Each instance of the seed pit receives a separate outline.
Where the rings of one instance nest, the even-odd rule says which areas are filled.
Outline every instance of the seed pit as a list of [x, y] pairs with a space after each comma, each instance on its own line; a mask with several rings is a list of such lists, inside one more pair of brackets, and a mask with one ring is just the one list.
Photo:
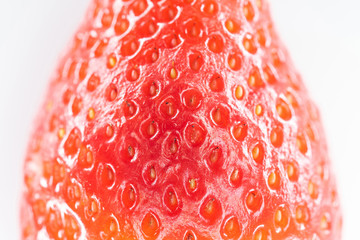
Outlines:
[[100, 82], [100, 77], [95, 74], [94, 74], [89, 78], [87, 85], [87, 90], [91, 92], [97, 90], [95, 89], [99, 86]]
[[128, 20], [124, 18], [122, 14], [119, 14], [116, 22], [114, 28], [116, 34], [119, 35], [120, 35], [126, 32], [126, 31], [129, 27], [130, 24]]
[[121, 50], [120, 48], [121, 55], [126, 56], [124, 57], [130, 56], [136, 53], [139, 47], [139, 43], [136, 39], [135, 37], [128, 37], [122, 41]]
[[116, 176], [114, 168], [109, 164], [103, 164], [105, 165], [100, 165], [98, 170], [99, 178], [101, 185], [102, 186], [107, 187], [105, 188], [110, 189], [114, 186], [115, 182], [115, 176]]
[[274, 214], [274, 224], [278, 231], [286, 231], [287, 228], [289, 224], [290, 220], [290, 214], [288, 209], [284, 206], [279, 206], [281, 207], [278, 207]]
[[207, 163], [210, 168], [217, 168], [221, 167], [223, 160], [223, 156], [222, 149], [219, 147], [213, 147], [210, 153]]
[[317, 184], [316, 184], [312, 181], [310, 180], [308, 184], [308, 192], [311, 198], [313, 199], [317, 199], [319, 194], [319, 190]]
[[251, 70], [248, 80], [248, 85], [253, 88], [260, 88], [264, 86], [264, 83], [261, 77], [259, 69], [256, 67]]
[[185, 138], [190, 145], [194, 147], [197, 147], [201, 145], [205, 140], [207, 133], [204, 129], [203, 127], [196, 123], [192, 123], [188, 125], [185, 130]]
[[193, 71], [198, 72], [203, 64], [204, 62], [204, 60], [201, 54], [199, 53], [194, 53], [189, 56], [189, 61], [190, 67]]
[[199, 90], [195, 89], [188, 89], [182, 93], [182, 101], [184, 105], [188, 108], [192, 110], [194, 110], [200, 107], [203, 98]]
[[106, 9], [104, 12], [104, 13], [101, 19], [101, 22], [104, 28], [107, 28], [111, 26], [113, 19], [113, 14], [110, 10]]
[[277, 104], [276, 106], [276, 110], [280, 118], [281, 118], [286, 121], [290, 120], [292, 116], [291, 110], [288, 104], [284, 101], [280, 99]]
[[184, 240], [196, 240], [196, 236], [193, 231], [189, 230], [185, 233], [184, 238]]
[[245, 138], [247, 135], [248, 130], [248, 126], [245, 122], [241, 122], [234, 126], [232, 130], [232, 134], [235, 140], [242, 142]]
[[219, 35], [212, 35], [214, 36], [210, 36], [207, 42], [207, 47], [208, 45], [209, 50], [215, 53], [221, 53], [223, 51], [224, 47], [224, 42], [221, 36]]
[[243, 45], [246, 51], [247, 51], [252, 54], [255, 54], [257, 51], [257, 47], [252, 36], [253, 35], [248, 34], [247, 33], [243, 39]]
[[329, 218], [325, 213], [321, 218], [320, 223], [320, 227], [322, 231], [329, 231], [331, 228], [331, 222]]
[[237, 168], [235, 168], [230, 175], [230, 182], [233, 187], [239, 187], [241, 185], [242, 177], [242, 173], [241, 169]]
[[169, 22], [173, 20], [177, 14], [178, 11], [176, 7], [172, 5], [168, 4], [170, 5], [168, 5], [164, 7], [160, 10], [160, 17], [159, 17], [161, 21], [165, 22]]
[[243, 11], [244, 15], [249, 22], [253, 20], [255, 16], [255, 11], [251, 3], [249, 2], [251, 1], [247, 1], [244, 5], [243, 7]]
[[191, 39], [197, 39], [201, 37], [202, 35], [202, 27], [200, 23], [196, 20], [189, 20], [185, 25], [185, 34]]
[[268, 177], [268, 184], [270, 188], [274, 190], [278, 190], [280, 187], [281, 179], [280, 175], [278, 171], [274, 171], [270, 173]]
[[224, 221], [221, 228], [221, 234], [224, 239], [238, 239], [242, 232], [241, 227], [237, 218], [238, 217], [231, 216], [224, 220]]
[[165, 44], [167, 48], [173, 48], [177, 46], [181, 43], [181, 39], [180, 38], [176, 33], [171, 33], [173, 34], [165, 35], [163, 39], [164, 39]]
[[140, 68], [139, 70], [138, 66], [134, 66], [129, 68], [126, 74], [126, 77], [128, 81], [133, 82], [139, 79], [140, 75]]
[[123, 104], [123, 109], [125, 117], [130, 118], [134, 117], [138, 111], [138, 108], [134, 101], [130, 100], [126, 100]]
[[81, 143], [81, 133], [79, 129], [75, 128], [70, 132], [70, 133], [67, 139], [64, 144], [64, 151], [67, 156], [74, 156], [78, 151], [80, 147]]
[[132, 4], [131, 8], [132, 6], [132, 11], [133, 11], [135, 16], [139, 16], [140, 15], [148, 8], [148, 4], [146, 0], [137, 0]]
[[175, 118], [179, 111], [178, 108], [177, 104], [175, 99], [171, 97], [170, 97], [166, 99], [160, 104], [160, 111], [163, 117], [168, 118]]
[[230, 68], [231, 69], [235, 71], [241, 70], [240, 69], [242, 66], [242, 59], [239, 54], [237, 54], [233, 53], [235, 54], [230, 54], [228, 57], [228, 64]]
[[251, 152], [253, 159], [256, 163], [261, 164], [262, 164], [265, 156], [265, 151], [263, 145], [261, 143], [257, 143], [252, 149]]
[[229, 110], [226, 108], [222, 106], [218, 106], [214, 108], [211, 113], [211, 118], [216, 125], [220, 127], [226, 127], [228, 126], [230, 121]]
[[213, 224], [221, 215], [222, 210], [221, 209], [221, 205], [219, 201], [215, 198], [212, 196], [208, 196], [203, 202], [200, 208], [200, 214], [209, 224]]
[[234, 34], [239, 32], [240, 31], [240, 27], [239, 23], [238, 23], [232, 19], [229, 19], [225, 21], [225, 27], [230, 33]]
[[263, 202], [262, 195], [258, 190], [250, 190], [246, 197], [245, 203], [247, 207], [251, 212], [255, 212], [259, 210], [261, 207]]
[[203, 12], [209, 16], [211, 16], [215, 15], [218, 11], [218, 6], [216, 2], [212, 0], [208, 0], [204, 2], [201, 6], [201, 11]]
[[144, 137], [151, 139], [155, 137], [157, 134], [159, 129], [158, 126], [157, 122], [156, 122], [153, 120], [149, 119], [142, 123], [142, 128], [141, 126], [142, 132]]
[[220, 92], [224, 90], [224, 82], [222, 77], [218, 74], [214, 74], [211, 78], [209, 84], [210, 89], [215, 92]]
[[78, 164], [83, 168], [89, 168], [93, 165], [94, 159], [93, 154], [89, 146], [84, 146], [83, 144], [80, 148], [80, 150], [78, 158]]
[[125, 207], [129, 209], [133, 209], [136, 203], [137, 197], [137, 192], [135, 188], [132, 184], [127, 184], [124, 189], [122, 193], [122, 201]]
[[141, 226], [141, 230], [145, 238], [155, 239], [158, 236], [160, 232], [160, 225], [159, 218], [154, 213], [150, 212], [146, 214], [142, 221]]
[[164, 204], [171, 213], [175, 213], [178, 209], [179, 211], [179, 202], [178, 197], [175, 191], [172, 187], [171, 187], [167, 189], [164, 194], [163, 199]]
[[306, 154], [308, 150], [307, 142], [303, 134], [299, 134], [296, 139], [296, 145], [298, 149], [302, 154]]
[[97, 58], [102, 56], [107, 47], [108, 43], [108, 40], [106, 39], [102, 40], [101, 40], [96, 48], [94, 52], [94, 56]]
[[263, 68], [263, 73], [265, 81], [270, 84], [273, 84], [277, 82], [276, 78], [274, 74], [274, 72], [268, 65]]
[[306, 205], [299, 205], [296, 207], [295, 214], [295, 219], [297, 223], [301, 224], [305, 224], [309, 219], [309, 211]]
[[160, 86], [158, 82], [149, 80], [151, 81], [146, 82], [143, 86], [143, 91], [145, 95], [151, 98], [154, 98], [159, 95], [160, 91]]
[[255, 231], [253, 236], [253, 240], [268, 240], [268, 235], [269, 235], [265, 230], [263, 226], [259, 226], [261, 227], [258, 227], [256, 231]]
[[73, 115], [75, 116], [79, 114], [83, 106], [82, 98], [78, 97], [76, 97], [73, 101], [72, 107], [71, 107]]
[[158, 60], [159, 56], [159, 51], [157, 47], [152, 47], [150, 48], [144, 52], [144, 56], [146, 60], [147, 63], [154, 63]]
[[108, 101], [112, 101], [115, 100], [118, 94], [118, 92], [116, 86], [114, 84], [110, 84], [107, 88], [105, 94], [106, 98]]
[[265, 47], [267, 43], [267, 41], [265, 33], [263, 29], [259, 29], [256, 34], [256, 36], [257, 40], [260, 45], [260, 46]]
[[280, 145], [282, 145], [284, 136], [283, 135], [283, 131], [280, 127], [276, 127], [272, 129], [270, 135], [270, 140], [273, 146], [277, 148], [282, 146]]

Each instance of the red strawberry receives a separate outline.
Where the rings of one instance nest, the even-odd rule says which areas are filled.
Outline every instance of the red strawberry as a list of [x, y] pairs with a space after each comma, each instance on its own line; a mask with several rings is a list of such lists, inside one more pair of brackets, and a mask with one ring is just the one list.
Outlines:
[[25, 187], [22, 208], [23, 239], [177, 239], [181, 240], [230, 239], [260, 240], [271, 239], [340, 239], [341, 217], [334, 179], [330, 166], [324, 135], [319, 116], [274, 29], [269, 15], [268, 4], [260, 0], [184, 0], [151, 1], [147, 0], [97, 0], [92, 2], [85, 19], [50, 85], [45, 104], [37, 119], [25, 165]]

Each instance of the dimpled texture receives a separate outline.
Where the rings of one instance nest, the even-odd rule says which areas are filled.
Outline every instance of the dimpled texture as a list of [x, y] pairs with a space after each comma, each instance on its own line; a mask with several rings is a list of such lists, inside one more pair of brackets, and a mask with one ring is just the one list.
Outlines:
[[167, 0], [161, 1], [139, 0], [98, 0], [92, 2], [83, 22], [51, 81], [46, 99], [35, 123], [25, 164], [24, 188], [21, 214], [22, 239], [150, 239], [175, 240], [241, 239], [250, 240], [289, 239], [340, 240], [341, 216], [337, 192], [329, 161], [326, 143], [318, 111], [308, 96], [307, 92], [287, 53], [274, 30], [267, 2], [262, 0]]

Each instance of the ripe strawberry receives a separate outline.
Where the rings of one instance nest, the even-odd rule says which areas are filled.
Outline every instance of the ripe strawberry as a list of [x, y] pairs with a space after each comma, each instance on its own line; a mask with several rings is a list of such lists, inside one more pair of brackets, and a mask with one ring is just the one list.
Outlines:
[[269, 15], [268, 4], [261, 0], [169, 0], [161, 1], [139, 0], [97, 0], [92, 2], [85, 19], [51, 83], [44, 106], [37, 120], [25, 164], [25, 187], [22, 208], [23, 239], [182, 239], [186, 240], [229, 239], [261, 240], [270, 239], [340, 239], [341, 216], [333, 174], [331, 173], [324, 135], [319, 116], [274, 29]]

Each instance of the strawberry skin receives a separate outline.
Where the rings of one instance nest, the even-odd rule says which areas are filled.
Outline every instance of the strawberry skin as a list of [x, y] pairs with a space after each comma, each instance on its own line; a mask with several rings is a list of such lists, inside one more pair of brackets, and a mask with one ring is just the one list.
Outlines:
[[24, 167], [24, 188], [21, 212], [22, 239], [164, 239], [194, 240], [241, 239], [249, 240], [288, 239], [316, 239], [341, 240], [341, 214], [334, 177], [330, 165], [325, 138], [318, 111], [312, 102], [286, 51], [273, 28], [268, 3], [263, 0], [168, 0], [164, 1], [136, 0], [93, 0], [89, 8], [86, 17], [51, 82], [43, 108], [37, 118]]

